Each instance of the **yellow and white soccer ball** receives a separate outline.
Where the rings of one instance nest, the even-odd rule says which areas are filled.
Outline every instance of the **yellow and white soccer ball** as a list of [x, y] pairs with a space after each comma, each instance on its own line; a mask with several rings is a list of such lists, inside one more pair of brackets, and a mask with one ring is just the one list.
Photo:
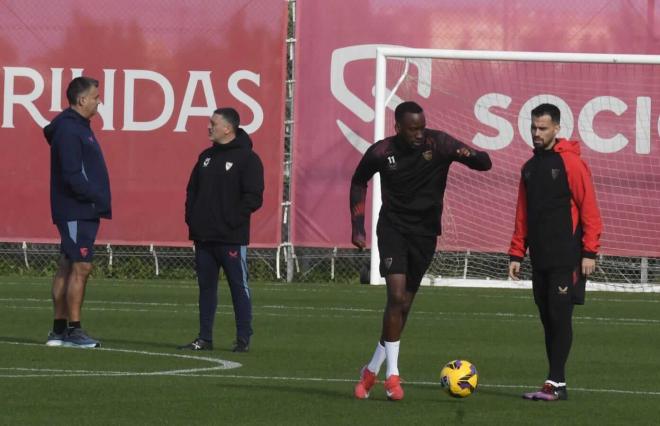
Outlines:
[[451, 396], [463, 398], [471, 395], [477, 389], [478, 381], [478, 373], [476, 367], [468, 361], [464, 360], [453, 360], [445, 365], [441, 371], [440, 376], [442, 386]]

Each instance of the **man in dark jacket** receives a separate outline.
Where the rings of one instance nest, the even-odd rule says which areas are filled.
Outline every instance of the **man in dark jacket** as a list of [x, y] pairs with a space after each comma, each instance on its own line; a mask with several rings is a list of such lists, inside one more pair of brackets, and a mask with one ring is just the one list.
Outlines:
[[100, 146], [90, 126], [90, 118], [96, 113], [100, 100], [97, 80], [87, 77], [79, 77], [72, 80], [67, 89], [67, 96], [70, 106], [56, 117], [43, 131], [50, 146], [51, 156], [51, 205], [52, 219], [61, 236], [61, 254], [58, 270], [53, 278], [52, 297], [54, 305], [54, 324], [45, 344], [54, 346], [99, 347], [101, 343], [88, 336], [81, 327], [81, 309], [88, 277], [92, 269], [93, 249], [101, 218], [111, 219], [111, 198], [108, 172]]
[[236, 328], [235, 352], [248, 352], [252, 332], [252, 309], [246, 258], [246, 250], [249, 240], [251, 214], [261, 207], [264, 187], [263, 167], [260, 158], [252, 149], [252, 141], [246, 132], [239, 127], [240, 119], [237, 111], [232, 108], [221, 108], [214, 111], [208, 127], [209, 138], [214, 144], [201, 153], [191, 174], [187, 189], [185, 220], [189, 228], [189, 238], [194, 241], [196, 270], [199, 288], [199, 316], [200, 328], [198, 337], [190, 343], [179, 347], [180, 349], [209, 350], [213, 348], [213, 326], [218, 300], [217, 292], [219, 269], [223, 268], [228, 281], [234, 309]]
[[509, 251], [510, 259], [509, 274], [512, 279], [518, 279], [521, 264], [528, 247], [532, 266], [532, 282], [534, 298], [538, 308], [545, 335], [546, 350], [549, 366], [547, 379], [540, 391], [525, 393], [522, 398], [533, 400], [554, 401], [567, 399], [565, 368], [572, 341], [572, 316], [574, 304], [584, 304], [586, 279], [595, 269], [595, 260], [600, 244], [602, 224], [589, 168], [580, 157], [579, 142], [556, 138], [560, 129], [560, 110], [553, 104], [541, 104], [531, 112], [532, 124], [531, 129], [534, 146], [534, 156], [523, 165], [521, 173], [514, 232]]

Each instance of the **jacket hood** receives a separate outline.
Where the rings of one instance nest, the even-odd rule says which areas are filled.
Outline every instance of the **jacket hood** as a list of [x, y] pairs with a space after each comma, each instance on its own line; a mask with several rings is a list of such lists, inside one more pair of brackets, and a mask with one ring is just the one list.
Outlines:
[[71, 108], [67, 108], [55, 117], [43, 130], [44, 136], [48, 144], [51, 145], [52, 141], [57, 129], [70, 120], [81, 122], [83, 124], [89, 126], [89, 121], [83, 117]]
[[578, 141], [573, 141], [565, 139], [558, 139], [556, 144], [554, 145], [553, 150], [558, 153], [565, 152], [570, 152], [580, 156], [581, 151], [580, 146]]
[[220, 149], [248, 149], [252, 151], [253, 143], [250, 137], [243, 129], [239, 127], [236, 133], [236, 136], [233, 140], [226, 144], [218, 144], [214, 143], [214, 146]]

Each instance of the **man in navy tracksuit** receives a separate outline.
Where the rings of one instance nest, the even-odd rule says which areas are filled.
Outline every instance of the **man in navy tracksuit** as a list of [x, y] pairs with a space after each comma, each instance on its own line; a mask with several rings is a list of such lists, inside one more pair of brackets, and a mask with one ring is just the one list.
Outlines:
[[58, 269], [54, 277], [52, 287], [52, 298], [54, 305], [54, 325], [45, 343], [49, 346], [99, 347], [101, 343], [89, 336], [81, 329], [81, 309], [88, 277], [92, 269], [93, 248], [101, 218], [111, 219], [111, 196], [108, 172], [100, 146], [90, 126], [90, 118], [96, 113], [100, 100], [97, 80], [87, 77], [79, 77], [72, 80], [66, 92], [70, 106], [56, 117], [43, 131], [50, 146], [51, 156], [51, 174], [50, 183], [52, 220], [57, 227], [61, 237], [61, 254]]
[[223, 268], [229, 284], [234, 310], [236, 325], [236, 340], [233, 350], [237, 352], [248, 352], [252, 332], [252, 309], [246, 258], [246, 249], [249, 242], [251, 214], [261, 207], [264, 187], [263, 167], [260, 158], [252, 149], [252, 141], [246, 132], [239, 127], [240, 119], [237, 111], [232, 108], [221, 108], [214, 111], [208, 127], [209, 138], [214, 144], [201, 153], [191, 174], [187, 189], [185, 220], [189, 228], [189, 238], [194, 241], [196, 270], [199, 288], [199, 314], [200, 328], [198, 337], [190, 343], [179, 347], [180, 349], [209, 350], [213, 348], [213, 326], [218, 300], [217, 292], [219, 269]]
[[602, 228], [602, 224], [589, 168], [581, 158], [578, 142], [557, 138], [560, 128], [560, 109], [551, 104], [541, 104], [531, 112], [532, 124], [531, 129], [534, 146], [534, 156], [523, 165], [521, 173], [514, 231], [509, 251], [510, 259], [509, 274], [511, 278], [518, 279], [521, 263], [528, 248], [532, 267], [532, 282], [534, 299], [538, 308], [545, 335], [546, 352], [549, 366], [548, 376], [540, 391], [524, 393], [523, 398], [531, 400], [554, 401], [567, 399], [565, 368], [572, 342], [572, 320], [573, 306], [584, 304], [586, 278], [594, 272]]

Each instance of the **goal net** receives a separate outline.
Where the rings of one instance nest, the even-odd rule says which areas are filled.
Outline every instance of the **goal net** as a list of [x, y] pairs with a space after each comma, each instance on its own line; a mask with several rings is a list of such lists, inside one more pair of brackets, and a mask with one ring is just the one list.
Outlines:
[[[583, 158], [591, 169], [604, 226], [596, 274], [590, 278], [589, 288], [628, 291], [660, 291], [660, 126], [658, 102], [660, 98], [660, 56], [435, 50], [396, 48], [381, 48], [377, 59], [375, 141], [394, 132], [394, 107], [404, 100], [414, 100], [424, 108], [428, 128], [442, 130], [475, 148], [487, 151], [493, 162], [493, 169], [484, 173], [471, 170], [458, 163], [451, 166], [444, 203], [443, 233], [438, 243], [438, 252], [427, 274], [427, 283], [518, 286], [508, 280], [508, 247], [512, 235], [516, 201], [521, 166], [532, 154], [530, 111], [541, 103], [553, 103], [561, 109], [561, 137], [579, 140]], [[378, 258], [376, 243], [372, 252], [372, 282], [376, 282]], [[529, 280], [531, 269], [527, 260], [523, 266], [523, 279]], [[378, 193], [374, 198], [374, 215], [378, 213], [380, 203]]]

